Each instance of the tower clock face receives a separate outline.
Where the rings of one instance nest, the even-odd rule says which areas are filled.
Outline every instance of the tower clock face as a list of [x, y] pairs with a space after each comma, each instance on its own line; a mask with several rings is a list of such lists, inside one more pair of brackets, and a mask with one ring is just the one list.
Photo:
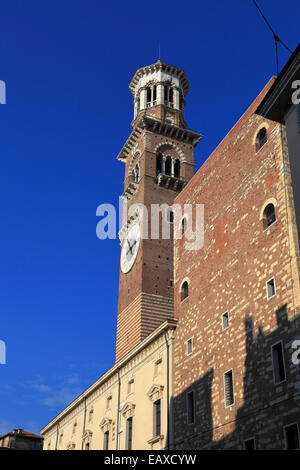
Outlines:
[[128, 273], [132, 267], [135, 261], [138, 251], [140, 243], [140, 228], [137, 223], [130, 228], [126, 237], [123, 242], [121, 256], [121, 269], [123, 273]]

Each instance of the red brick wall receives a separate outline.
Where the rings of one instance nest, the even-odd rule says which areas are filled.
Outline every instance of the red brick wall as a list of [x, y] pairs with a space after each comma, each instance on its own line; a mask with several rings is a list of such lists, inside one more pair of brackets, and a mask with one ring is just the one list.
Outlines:
[[[290, 243], [287, 214], [286, 183], [283, 171], [288, 171], [287, 165], [283, 169], [279, 125], [253, 114], [272, 83], [272, 79], [258, 97], [201, 168], [175, 202], [181, 204], [204, 204], [205, 216], [205, 235], [203, 248], [198, 251], [186, 251], [183, 240], [175, 240], [174, 309], [178, 322], [175, 345], [175, 384], [174, 411], [175, 445], [179, 448], [240, 448], [242, 440], [251, 437], [253, 433], [259, 434], [261, 448], [282, 448], [282, 430], [283, 420], [292, 422], [299, 411], [292, 397], [296, 389], [297, 370], [291, 363], [290, 341], [295, 333], [295, 282], [291, 268]], [[270, 347], [278, 338], [284, 340], [287, 381], [279, 386], [274, 385], [273, 380]], [[264, 231], [260, 216], [265, 203], [271, 197], [277, 201], [276, 210], [277, 222]], [[233, 368], [235, 396], [235, 404], [225, 409], [223, 374]], [[196, 401], [196, 419], [193, 425], [186, 425], [186, 391], [194, 388]], [[267, 124], [268, 142], [257, 152], [254, 138], [263, 122]], [[271, 300], [267, 300], [265, 283], [273, 276], [276, 283], [276, 296]], [[189, 278], [189, 298], [180, 302], [180, 286], [184, 278]], [[283, 323], [277, 322], [276, 310], [287, 303], [287, 318]], [[222, 331], [221, 314], [229, 311], [229, 329]], [[190, 356], [186, 356], [185, 341], [192, 337], [194, 342], [194, 350]], [[266, 419], [273, 420], [274, 432], [267, 431]], [[274, 406], [277, 400], [285, 411], [285, 415]], [[275, 444], [274, 435], [278, 436]]]

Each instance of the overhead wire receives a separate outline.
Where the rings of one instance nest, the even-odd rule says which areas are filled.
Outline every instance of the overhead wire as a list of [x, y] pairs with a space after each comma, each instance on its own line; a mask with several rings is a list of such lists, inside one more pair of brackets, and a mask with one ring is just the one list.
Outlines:
[[280, 42], [291, 54], [292, 52], [292, 51], [279, 37], [275, 32], [274, 30], [260, 8], [255, 0], [252, 0], [253, 3], [259, 12], [268, 27], [271, 31], [273, 35], [275, 42], [276, 43]]

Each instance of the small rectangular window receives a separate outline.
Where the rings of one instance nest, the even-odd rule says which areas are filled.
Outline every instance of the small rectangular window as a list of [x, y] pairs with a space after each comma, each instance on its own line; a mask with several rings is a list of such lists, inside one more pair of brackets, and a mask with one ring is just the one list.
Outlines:
[[229, 326], [229, 314], [230, 313], [226, 312], [222, 315], [222, 326], [223, 330], [227, 329]]
[[272, 357], [273, 371], [274, 383], [277, 384], [285, 380], [286, 378], [285, 374], [284, 357], [282, 340], [271, 347]]
[[193, 340], [191, 337], [186, 343], [186, 355], [190, 355], [193, 351]]
[[270, 299], [276, 295], [275, 280], [274, 278], [273, 278], [269, 280], [266, 285], [267, 293], [267, 298]]
[[224, 387], [225, 403], [226, 408], [234, 403], [234, 395], [233, 376], [233, 371], [231, 370], [224, 374]]
[[109, 431], [106, 431], [104, 434], [104, 440], [103, 449], [105, 450], [109, 450]]
[[161, 432], [161, 400], [157, 400], [154, 404], [153, 413], [154, 411], [154, 437], [159, 436], [160, 436]]
[[244, 441], [244, 450], [255, 450], [256, 446], [255, 445], [255, 440], [254, 438], [250, 438]]
[[131, 417], [127, 419], [126, 424], [126, 450], [132, 450], [132, 442], [133, 424], [133, 418]]
[[286, 448], [288, 450], [296, 450], [300, 449], [299, 434], [298, 424], [296, 423], [284, 427], [285, 434]]
[[193, 424], [195, 420], [194, 411], [194, 393], [195, 392], [191, 391], [187, 393], [187, 424]]

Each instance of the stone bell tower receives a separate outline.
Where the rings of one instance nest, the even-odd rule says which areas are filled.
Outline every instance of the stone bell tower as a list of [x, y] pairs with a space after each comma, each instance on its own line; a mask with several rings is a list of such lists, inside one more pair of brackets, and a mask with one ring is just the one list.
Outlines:
[[148, 213], [148, 238], [143, 237], [138, 226], [138, 210], [129, 216], [125, 215], [120, 235], [128, 234], [122, 240], [116, 349], [116, 362], [120, 359], [136, 345], [167, 319], [173, 317], [173, 223], [171, 213], [167, 214], [171, 235], [170, 239], [162, 239], [161, 228], [158, 238], [151, 238], [151, 210], [154, 204], [166, 204], [171, 206], [177, 195], [194, 175], [194, 149], [201, 139], [201, 135], [187, 128], [184, 117], [185, 97], [190, 88], [184, 70], [159, 61], [154, 64], [138, 69], [129, 86], [134, 99], [134, 119], [132, 123], [133, 130], [118, 156], [118, 160], [125, 162], [125, 174], [123, 200], [127, 203], [127, 214], [132, 205], [143, 204]]

